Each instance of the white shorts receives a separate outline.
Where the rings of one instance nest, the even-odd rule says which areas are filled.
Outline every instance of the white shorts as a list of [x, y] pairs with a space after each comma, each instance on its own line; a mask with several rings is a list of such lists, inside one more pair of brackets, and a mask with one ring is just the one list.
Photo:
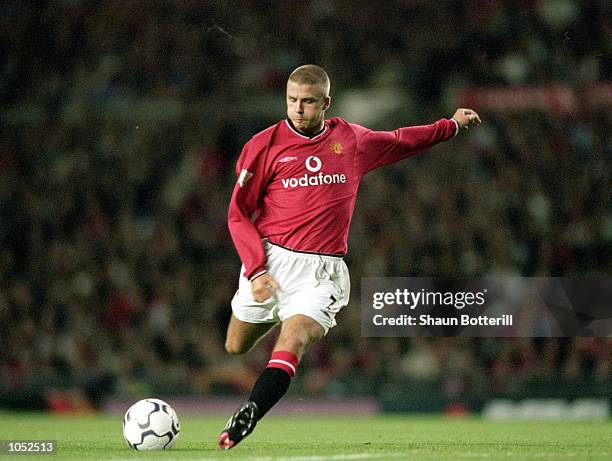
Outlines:
[[325, 329], [325, 334], [336, 325], [335, 316], [349, 302], [350, 282], [348, 269], [341, 257], [295, 252], [264, 241], [264, 247], [267, 257], [267, 271], [281, 287], [271, 298], [263, 302], [258, 302], [253, 299], [250, 282], [244, 277], [244, 265], [241, 269], [239, 280], [239, 287], [231, 303], [235, 317], [245, 322], [254, 323], [276, 323], [298, 314], [306, 315], [319, 323]]

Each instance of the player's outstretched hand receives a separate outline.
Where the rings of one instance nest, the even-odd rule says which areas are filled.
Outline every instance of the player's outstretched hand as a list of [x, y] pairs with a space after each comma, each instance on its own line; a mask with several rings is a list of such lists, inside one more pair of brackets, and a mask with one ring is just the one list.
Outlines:
[[265, 273], [260, 276], [256, 278], [251, 281], [251, 288], [254, 299], [258, 302], [262, 302], [270, 298], [279, 287], [277, 283], [268, 273]]
[[474, 111], [470, 109], [464, 108], [459, 108], [455, 113], [452, 118], [459, 124], [459, 128], [463, 130], [468, 130], [469, 126], [473, 125], [477, 125], [481, 123], [479, 115]]

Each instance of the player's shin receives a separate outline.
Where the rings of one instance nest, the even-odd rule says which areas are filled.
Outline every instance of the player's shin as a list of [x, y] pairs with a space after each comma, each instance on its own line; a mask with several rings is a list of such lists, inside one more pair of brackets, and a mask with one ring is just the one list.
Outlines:
[[252, 432], [258, 422], [280, 399], [286, 392], [295, 373], [299, 360], [295, 354], [285, 351], [274, 351], [267, 367], [256, 382], [249, 398], [230, 418], [218, 439], [219, 447], [223, 449], [231, 449]]
[[295, 375], [299, 360], [295, 354], [287, 351], [276, 351], [273, 352], [266, 368], [255, 383], [250, 396], [248, 400], [256, 403], [259, 410], [258, 415], [258, 419], [264, 416], [282, 397], [288, 390], [291, 380]]

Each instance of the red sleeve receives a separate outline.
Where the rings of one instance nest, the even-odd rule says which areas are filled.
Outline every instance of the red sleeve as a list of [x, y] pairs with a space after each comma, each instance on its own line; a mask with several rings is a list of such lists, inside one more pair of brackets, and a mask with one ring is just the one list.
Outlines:
[[362, 175], [374, 169], [397, 161], [418, 153], [441, 142], [446, 141], [457, 134], [458, 126], [453, 119], [441, 119], [432, 124], [400, 128], [393, 131], [372, 131], [357, 125], [357, 165]]
[[228, 226], [233, 241], [240, 258], [245, 267], [245, 278], [250, 279], [255, 275], [265, 271], [265, 254], [261, 237], [253, 221], [254, 216], [258, 210], [265, 186], [268, 180], [266, 172], [265, 157], [267, 149], [256, 149], [250, 141], [244, 147], [237, 163], [236, 170], [238, 179], [233, 191], [228, 213]]

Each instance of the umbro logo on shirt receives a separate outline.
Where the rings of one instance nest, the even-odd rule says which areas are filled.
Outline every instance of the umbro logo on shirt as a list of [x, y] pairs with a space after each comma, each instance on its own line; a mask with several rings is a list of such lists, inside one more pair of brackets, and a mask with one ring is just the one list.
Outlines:
[[295, 156], [288, 156], [279, 160], [278, 163], [284, 163], [299, 159]]
[[345, 184], [347, 180], [346, 175], [338, 173], [330, 174], [325, 174], [319, 171], [322, 167], [322, 162], [320, 158], [316, 156], [309, 156], [305, 161], [305, 166], [308, 171], [314, 173], [318, 172], [318, 174], [310, 175], [307, 173], [300, 177], [286, 178], [282, 178], [281, 181], [285, 189], [291, 188], [326, 185], [333, 184]]

